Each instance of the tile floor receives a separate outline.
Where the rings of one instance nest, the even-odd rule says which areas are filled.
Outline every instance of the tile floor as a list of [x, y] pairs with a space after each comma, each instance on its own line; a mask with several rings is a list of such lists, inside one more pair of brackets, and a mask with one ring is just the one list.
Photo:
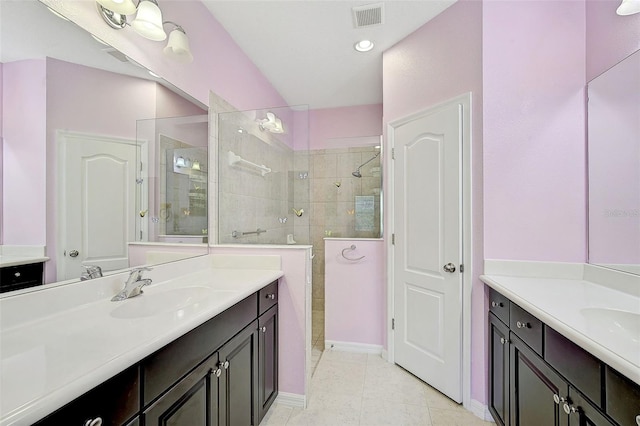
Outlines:
[[322, 354], [312, 378], [308, 406], [306, 410], [274, 404], [262, 422], [260, 426], [306, 425], [341, 426], [355, 425], [368, 426], [382, 425], [403, 426], [407, 425], [468, 426], [493, 425], [490, 421], [486, 423], [401, 368], [385, 361], [379, 356], [326, 350]]

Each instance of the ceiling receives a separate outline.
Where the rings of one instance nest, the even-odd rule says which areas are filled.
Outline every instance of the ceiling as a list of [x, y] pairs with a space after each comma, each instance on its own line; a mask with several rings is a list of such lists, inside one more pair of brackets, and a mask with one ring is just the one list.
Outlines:
[[[283, 97], [289, 105], [308, 105], [313, 109], [382, 103], [382, 52], [404, 38], [455, 2], [455, 0], [397, 0], [377, 1], [321, 0], [202, 0], [210, 11]], [[116, 60], [103, 52], [107, 49], [87, 34], [50, 13], [36, 1], [12, 1], [0, 0], [2, 22], [0, 34], [0, 61], [7, 62], [14, 60], [47, 56], [144, 78], [150, 78], [144, 69], [133, 66], [123, 55]], [[383, 24], [355, 29], [352, 14], [352, 6], [383, 4]], [[361, 53], [354, 51], [353, 44], [364, 38], [372, 40], [376, 46], [371, 52]], [[32, 25], [24, 25], [24, 16], [28, 16]]]
[[[415, 0], [359, 1], [337, 0], [263, 0], [259, 1], [243, 0], [202, 0], [216, 18], [283, 97], [289, 105], [307, 105], [313, 109], [382, 103], [382, 52], [398, 42], [453, 4], [456, 0]], [[351, 7], [383, 3], [383, 24], [355, 29]], [[364, 53], [355, 52], [353, 45], [364, 37], [376, 43], [372, 51]]]

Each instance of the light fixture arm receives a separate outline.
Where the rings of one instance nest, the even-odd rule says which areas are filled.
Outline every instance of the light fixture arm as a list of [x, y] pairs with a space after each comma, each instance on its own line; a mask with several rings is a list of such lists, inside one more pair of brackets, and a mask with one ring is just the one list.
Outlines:
[[177, 30], [183, 33], [184, 34], [186, 34], [186, 32], [183, 27], [175, 22], [171, 21], [164, 21], [163, 24], [163, 26], [169, 24], [173, 25], [175, 26], [174, 30]]

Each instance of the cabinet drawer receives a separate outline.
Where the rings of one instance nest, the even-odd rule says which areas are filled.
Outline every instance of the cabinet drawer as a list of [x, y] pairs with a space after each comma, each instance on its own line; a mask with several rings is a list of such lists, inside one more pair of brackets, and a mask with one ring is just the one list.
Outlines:
[[506, 324], [509, 324], [509, 309], [510, 303], [509, 299], [504, 296], [495, 290], [490, 287], [489, 296], [489, 301], [490, 311], [494, 313], [498, 318]]
[[606, 397], [605, 410], [608, 415], [621, 425], [626, 426], [632, 426], [640, 425], [640, 386], [634, 383], [616, 371], [607, 366], [605, 369], [605, 381]]
[[544, 359], [563, 376], [599, 407], [601, 407], [603, 394], [601, 378], [602, 370], [602, 363], [596, 358], [549, 327], [545, 327], [544, 334], [545, 338], [544, 351]]
[[83, 425], [89, 420], [101, 418], [104, 425], [112, 425], [116, 426], [124, 424], [139, 412], [139, 370], [137, 365], [117, 375], [35, 424], [37, 426]]
[[256, 292], [254, 294], [226, 310], [212, 319], [169, 344], [144, 360], [142, 366], [144, 388], [143, 395], [144, 406], [146, 406], [181, 378], [203, 361], [255, 319], [258, 302]]
[[274, 281], [274, 282], [268, 285], [259, 291], [259, 315], [261, 315], [278, 302], [278, 281]]
[[0, 269], [0, 292], [11, 291], [35, 286], [43, 284], [43, 262], [23, 265], [5, 267]]
[[510, 320], [510, 329], [537, 353], [542, 356], [543, 325], [541, 321], [520, 307], [513, 303], [510, 303], [510, 312], [509, 316]]

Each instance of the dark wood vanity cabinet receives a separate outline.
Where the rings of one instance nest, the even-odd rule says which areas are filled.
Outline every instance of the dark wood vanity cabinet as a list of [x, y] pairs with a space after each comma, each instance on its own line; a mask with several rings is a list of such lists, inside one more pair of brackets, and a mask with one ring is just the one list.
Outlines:
[[489, 378], [488, 401], [489, 409], [497, 424], [515, 426], [636, 426], [640, 425], [640, 387], [615, 371], [598, 359], [561, 335], [529, 313], [494, 290], [490, 289], [490, 310], [488, 314], [489, 336]]
[[277, 367], [278, 362], [277, 341], [277, 285], [276, 281], [167, 345], [153, 354], [39, 422], [37, 426], [87, 426], [100, 417], [103, 425], [148, 426], [241, 426], [258, 425], [278, 394]]
[[43, 284], [43, 279], [44, 263], [42, 262], [13, 266], [8, 266], [0, 268], [0, 293], [28, 288], [41, 285]]

